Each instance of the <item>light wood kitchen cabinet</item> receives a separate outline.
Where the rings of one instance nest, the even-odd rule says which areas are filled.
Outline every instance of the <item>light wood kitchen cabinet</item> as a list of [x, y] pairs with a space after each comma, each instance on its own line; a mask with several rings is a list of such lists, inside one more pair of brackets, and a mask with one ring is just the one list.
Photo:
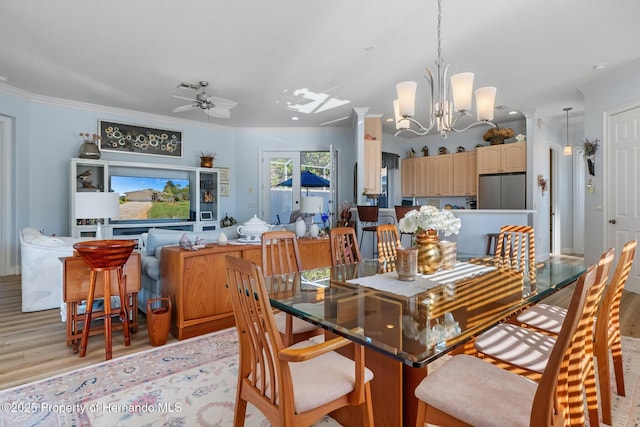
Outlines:
[[477, 194], [477, 151], [468, 151], [470, 152], [454, 153], [453, 156], [453, 196], [471, 196]]
[[364, 158], [364, 194], [382, 194], [381, 181], [382, 153], [382, 126], [380, 117], [367, 117], [365, 120]]
[[[182, 250], [179, 246], [164, 247], [162, 251], [161, 274], [162, 294], [172, 300], [172, 309], [170, 330], [173, 335], [180, 340], [230, 327], [235, 324], [232, 305], [226, 284], [226, 273], [225, 256], [230, 255], [251, 260], [259, 265], [261, 264], [261, 245], [231, 245], [221, 246], [214, 244], [197, 251]], [[303, 269], [331, 266], [330, 244], [329, 239], [299, 239], [298, 243]]]
[[425, 196], [429, 197], [440, 196], [447, 196], [453, 194], [453, 154], [446, 154], [444, 155], [432, 156], [425, 158], [427, 159], [426, 170], [426, 192]]
[[503, 144], [477, 148], [477, 171], [479, 175], [486, 174], [522, 172], [526, 172], [526, 142], [515, 142], [517, 143]]
[[418, 158], [409, 158], [401, 160], [401, 183], [402, 187], [401, 191], [403, 197], [423, 197], [426, 193], [426, 185], [425, 181], [427, 157], [422, 157]]

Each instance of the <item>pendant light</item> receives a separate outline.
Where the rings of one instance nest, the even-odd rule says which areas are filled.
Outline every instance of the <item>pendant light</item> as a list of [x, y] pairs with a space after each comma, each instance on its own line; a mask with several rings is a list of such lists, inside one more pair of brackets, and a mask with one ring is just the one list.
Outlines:
[[569, 143], [569, 111], [572, 110], [572, 107], [567, 107], [563, 109], [566, 113], [566, 144], [564, 147], [563, 154], [568, 156], [572, 155], [572, 147]]

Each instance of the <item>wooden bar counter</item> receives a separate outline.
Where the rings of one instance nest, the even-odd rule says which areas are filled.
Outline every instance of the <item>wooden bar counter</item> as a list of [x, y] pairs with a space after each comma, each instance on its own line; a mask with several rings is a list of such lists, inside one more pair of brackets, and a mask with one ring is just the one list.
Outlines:
[[[221, 246], [216, 243], [210, 243], [205, 248], [195, 251], [182, 250], [179, 246], [166, 247], [162, 249], [161, 278], [163, 296], [168, 296], [172, 302], [171, 333], [180, 340], [234, 326], [233, 311], [226, 286], [225, 255], [232, 255], [251, 260], [257, 264], [261, 265], [261, 245], [239, 245], [229, 244]], [[301, 238], [298, 243], [303, 269], [310, 269], [332, 265], [329, 239], [313, 239]]]

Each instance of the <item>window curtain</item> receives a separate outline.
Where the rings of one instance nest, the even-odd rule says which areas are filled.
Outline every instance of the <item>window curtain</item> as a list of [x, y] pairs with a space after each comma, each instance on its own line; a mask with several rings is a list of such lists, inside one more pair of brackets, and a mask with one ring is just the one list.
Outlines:
[[382, 166], [383, 168], [392, 169], [399, 169], [399, 160], [400, 156], [396, 154], [392, 153], [382, 152]]

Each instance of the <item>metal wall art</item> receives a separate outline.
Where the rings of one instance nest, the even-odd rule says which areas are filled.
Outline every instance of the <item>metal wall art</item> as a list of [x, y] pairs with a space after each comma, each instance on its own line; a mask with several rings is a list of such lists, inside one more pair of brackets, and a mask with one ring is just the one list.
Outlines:
[[157, 129], [134, 125], [117, 123], [99, 120], [100, 144], [101, 151], [109, 151], [138, 154], [156, 155], [174, 157], [182, 157], [182, 140], [180, 131]]

